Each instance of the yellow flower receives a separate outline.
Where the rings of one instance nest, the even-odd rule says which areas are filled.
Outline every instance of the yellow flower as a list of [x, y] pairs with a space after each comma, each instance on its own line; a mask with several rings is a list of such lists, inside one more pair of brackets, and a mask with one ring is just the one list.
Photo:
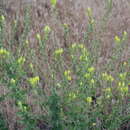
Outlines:
[[110, 95], [108, 95], [105, 97], [109, 99], [110, 97]]
[[37, 33], [36, 36], [37, 40], [41, 40], [41, 37], [39, 33]]
[[114, 38], [116, 43], [120, 43], [121, 41], [120, 37], [116, 35], [115, 38]]
[[92, 101], [92, 97], [87, 97], [86, 100], [86, 102], [91, 103]]
[[65, 29], [69, 29], [67, 28], [69, 27], [68, 24], [64, 23], [63, 26]]
[[71, 76], [67, 76], [67, 78], [70, 82], [72, 79], [72, 77]]
[[24, 64], [25, 60], [25, 58], [21, 56], [17, 61], [19, 65], [20, 63], [20, 65]]
[[88, 72], [91, 73], [95, 71], [95, 68], [94, 67], [90, 67], [89, 69], [88, 67]]
[[5, 49], [1, 48], [0, 51], [0, 56], [9, 56], [9, 52]]
[[68, 81], [72, 80], [72, 77], [70, 75], [71, 71], [70, 70], [66, 70], [64, 73], [64, 76], [68, 79], [66, 80], [70, 80]]
[[10, 81], [11, 84], [15, 84], [16, 83], [15, 79], [12, 78]]
[[70, 92], [72, 93], [69, 93], [69, 97], [71, 100], [76, 98], [76, 94], [74, 92]]
[[111, 92], [111, 88], [106, 88], [105, 91], [109, 93]]
[[114, 81], [114, 78], [110, 75], [105, 72], [106, 73], [102, 73], [102, 76], [104, 80], [112, 82]]
[[128, 93], [129, 89], [127, 86], [126, 87], [122, 87], [120, 88], [121, 92], [126, 93]]
[[123, 34], [123, 38], [122, 39], [123, 41], [127, 39], [127, 35], [128, 35], [126, 31], [124, 31]]
[[89, 74], [91, 73], [87, 73], [83, 76], [88, 79], [89, 79], [91, 75]]
[[109, 74], [108, 81], [112, 81], [110, 82], [114, 81], [114, 78], [110, 75]]
[[92, 10], [89, 6], [87, 9], [87, 13], [89, 17], [92, 17]]
[[80, 86], [84, 85], [83, 84], [82, 80], [80, 83]]
[[95, 20], [93, 19], [91, 19], [90, 24], [94, 24]]
[[123, 62], [123, 65], [126, 66], [127, 64], [127, 62]]
[[125, 80], [125, 79], [127, 75], [126, 71], [125, 73], [120, 73], [119, 76], [121, 80]]
[[64, 73], [65, 76], [68, 76], [69, 75], [71, 71], [70, 70], [66, 70]]
[[31, 63], [30, 62], [29, 66], [33, 71], [33, 64]]
[[52, 7], [55, 7], [57, 2], [57, 0], [50, 0]]
[[29, 43], [29, 41], [27, 40], [25, 40], [25, 44], [28, 45]]
[[51, 32], [51, 29], [47, 24], [44, 28], [44, 32], [48, 34], [49, 33]]
[[92, 123], [93, 126], [96, 126], [96, 123]]
[[37, 85], [39, 81], [39, 76], [35, 76], [37, 77], [30, 78], [28, 79], [29, 83], [33, 86]]
[[90, 81], [93, 85], [95, 83], [94, 79], [91, 79]]
[[1, 15], [0, 20], [2, 21], [6, 20], [5, 19], [4, 15]]
[[61, 48], [56, 50], [55, 50], [54, 54], [57, 56], [61, 55], [63, 53], [63, 49]]
[[71, 45], [72, 49], [73, 49], [77, 47], [77, 45], [78, 44], [74, 43]]
[[78, 46], [81, 50], [82, 48], [83, 50], [84, 46], [83, 44], [79, 44]]

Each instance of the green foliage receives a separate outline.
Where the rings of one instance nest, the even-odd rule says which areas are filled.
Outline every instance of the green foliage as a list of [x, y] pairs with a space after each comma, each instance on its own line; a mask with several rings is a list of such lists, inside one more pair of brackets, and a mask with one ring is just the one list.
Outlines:
[[[100, 36], [97, 32], [97, 22], [93, 15], [92, 9], [88, 7], [87, 12], [88, 21], [87, 30], [85, 30], [84, 35], [78, 43], [73, 43], [69, 44], [72, 31], [69, 25], [65, 23], [59, 25], [63, 32], [63, 39], [68, 46], [63, 47], [58, 44], [58, 41], [55, 36], [55, 31], [52, 26], [47, 25], [38, 32], [37, 31], [33, 38], [37, 45], [34, 47], [29, 39], [29, 35], [32, 25], [30, 12], [31, 8], [26, 8], [23, 20], [23, 31], [18, 37], [18, 41], [14, 38], [18, 30], [19, 24], [17, 20], [12, 20], [15, 21], [11, 28], [10, 39], [7, 40], [5, 35], [6, 27], [6, 20], [4, 16], [0, 16], [0, 87], [3, 91], [0, 96], [1, 110], [9, 111], [5, 109], [4, 103], [13, 111], [15, 107], [14, 117], [11, 118], [17, 119], [18, 129], [21, 127], [26, 130], [52, 129], [53, 130], [102, 130], [100, 129], [116, 130], [120, 129], [123, 123], [129, 122], [130, 112], [129, 98], [130, 74], [130, 61], [121, 62], [123, 52], [127, 47], [128, 35], [125, 29], [120, 38], [117, 34], [113, 39], [113, 47], [111, 51], [111, 56], [108, 62], [102, 65], [98, 65], [98, 60], [100, 55], [102, 46], [100, 43], [102, 38]], [[110, 16], [112, 9], [112, 0], [108, 0], [106, 6], [106, 11], [101, 21], [101, 33], [103, 32], [107, 24], [107, 20]], [[0, 113], [0, 130], [7, 130], [8, 121], [10, 124], [8, 117], [4, 117]], [[56, 8], [57, 1], [55, 0], [51, 0], [51, 5]], [[58, 20], [53, 12], [51, 12], [55, 20]], [[50, 53], [49, 48], [50, 42], [52, 42], [51, 47], [52, 49]], [[10, 43], [8, 45], [4, 44], [6, 40]], [[87, 41], [91, 45], [85, 46]]]

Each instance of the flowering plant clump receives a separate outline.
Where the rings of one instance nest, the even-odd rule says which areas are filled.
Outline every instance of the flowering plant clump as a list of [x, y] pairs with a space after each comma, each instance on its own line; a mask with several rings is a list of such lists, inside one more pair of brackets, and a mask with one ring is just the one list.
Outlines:
[[44, 28], [44, 32], [47, 34], [51, 32], [51, 29], [47, 24]]
[[0, 57], [4, 57], [9, 56], [10, 53], [5, 49], [1, 48], [0, 51]]
[[70, 70], [65, 70], [64, 73], [65, 78], [69, 81], [73, 80], [72, 79], [71, 74], [70, 76], [71, 72]]
[[57, 57], [62, 55], [64, 51], [63, 48], [58, 48], [60, 49], [55, 50], [54, 55]]
[[28, 80], [30, 84], [30, 85], [35, 86], [39, 83], [39, 76], [34, 76], [36, 77], [29, 78]]
[[19, 65], [23, 65], [25, 63], [25, 59], [22, 55], [20, 58], [19, 57], [17, 61]]
[[[130, 113], [130, 77], [129, 38], [129, 26], [126, 31], [117, 23], [116, 27], [112, 26], [114, 33], [109, 35], [112, 31], [110, 23], [113, 17], [111, 14], [112, 10], [116, 11], [116, 3], [113, 7], [113, 0], [104, 0], [102, 6], [99, 6], [104, 10], [96, 10], [90, 7], [86, 9], [87, 16], [83, 13], [84, 9], [80, 11], [80, 14], [77, 18], [75, 7], [73, 9], [74, 2], [67, 0], [51, 0], [43, 5], [46, 8], [40, 8], [43, 6], [23, 6], [18, 12], [20, 13], [11, 13], [11, 17], [5, 14], [0, 16], [0, 93], [0, 130], [16, 129], [35, 130], [43, 129], [62, 130], [116, 130], [129, 129]], [[98, 11], [105, 11], [102, 15], [97, 17], [96, 15]], [[119, 4], [122, 0], [118, 0]]]

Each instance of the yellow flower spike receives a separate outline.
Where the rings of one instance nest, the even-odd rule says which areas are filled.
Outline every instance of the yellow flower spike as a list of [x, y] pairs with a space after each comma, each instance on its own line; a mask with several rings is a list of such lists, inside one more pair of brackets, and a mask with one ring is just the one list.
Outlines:
[[25, 61], [25, 59], [22, 55], [19, 59], [18, 57], [17, 63], [18, 61], [18, 64], [23, 65]]
[[82, 48], [83, 50], [84, 46], [83, 44], [79, 44], [78, 46], [81, 50]]
[[125, 82], [122, 82], [122, 86], [124, 87], [125, 86]]
[[127, 64], [127, 62], [123, 62], [123, 65], [126, 66]]
[[127, 87], [128, 86], [124, 87], [124, 92], [127, 93], [129, 92], [129, 88]]
[[50, 0], [50, 2], [53, 8], [54, 7], [55, 7], [57, 3], [57, 0]]
[[5, 49], [1, 48], [0, 51], [0, 56], [9, 56], [10, 53]]
[[29, 41], [27, 40], [25, 40], [25, 44], [28, 45], [29, 43]]
[[125, 73], [120, 73], [119, 76], [121, 80], [125, 80], [125, 79], [127, 75], [126, 71]]
[[5, 19], [4, 15], [1, 15], [0, 19], [1, 21], [5, 21]]
[[92, 97], [87, 97], [86, 100], [86, 102], [91, 103], [92, 101]]
[[114, 78], [110, 75], [109, 74], [108, 80], [112, 82], [113, 80], [114, 82]]
[[111, 92], [111, 88], [107, 88], [106, 87], [105, 92], [110, 93]]
[[31, 63], [30, 62], [29, 66], [33, 71], [33, 64]]
[[90, 81], [93, 85], [95, 83], [94, 79], [91, 79], [92, 80]]
[[13, 22], [15, 26], [17, 24], [17, 20], [15, 20]]
[[123, 34], [123, 38], [122, 39], [123, 41], [126, 40], [128, 35], [126, 31], [124, 31]]
[[61, 84], [59, 83], [57, 83], [57, 87], [60, 88], [61, 88]]
[[41, 36], [38, 32], [36, 35], [37, 40], [41, 40]]
[[84, 60], [84, 56], [82, 55], [78, 58], [82, 61]]
[[68, 24], [64, 23], [63, 26], [65, 29], [69, 28]]
[[56, 50], [55, 50], [54, 54], [56, 55], [54, 56], [58, 56], [62, 55], [63, 51], [64, 53], [63, 48], [61, 48]]
[[91, 19], [90, 23], [93, 24], [94, 24], [95, 20], [93, 19]]
[[44, 28], [44, 32], [48, 34], [49, 33], [51, 32], [51, 29], [47, 24]]
[[91, 77], [90, 73], [87, 73], [83, 76], [87, 79], [89, 79]]
[[88, 72], [91, 73], [95, 71], [95, 68], [94, 67], [90, 67], [89, 69], [88, 67]]
[[128, 93], [129, 89], [127, 86], [125, 87], [121, 87], [120, 90], [122, 93]]
[[115, 38], [114, 38], [116, 43], [121, 43], [121, 41], [120, 37], [116, 35]]
[[77, 47], [77, 44], [75, 43], [74, 42], [71, 46], [73, 49]]
[[70, 82], [72, 79], [72, 77], [71, 76], [67, 76], [67, 78]]
[[121, 86], [121, 82], [119, 82], [118, 84], [119, 88]]
[[12, 78], [10, 81], [11, 84], [15, 84], [16, 83], [15, 79]]
[[109, 99], [110, 97], [110, 95], [108, 95], [105, 97]]
[[89, 17], [92, 17], [92, 8], [88, 7], [87, 9], [87, 13]]
[[82, 80], [80, 83], [80, 86], [84, 85], [83, 84]]
[[96, 126], [96, 123], [92, 123], [92, 126]]
[[64, 76], [68, 79], [66, 80], [70, 80], [68, 81], [72, 80], [72, 77], [70, 75], [71, 71], [70, 70], [66, 70], [64, 73]]
[[71, 100], [76, 98], [76, 94], [74, 92], [70, 92], [72, 93], [69, 93], [69, 96]]
[[38, 84], [40, 79], [39, 80], [39, 76], [35, 76], [37, 77], [29, 78], [28, 80], [31, 85], [34, 86]]
[[107, 73], [105, 71], [103, 74], [102, 72], [102, 77], [106, 77], [107, 75]]
[[23, 102], [19, 101], [17, 103], [20, 108], [22, 108], [22, 103]]
[[23, 108], [24, 111], [27, 111], [27, 107], [25, 105]]
[[71, 71], [70, 70], [66, 70], [64, 73], [65, 76], [68, 76], [69, 75]]

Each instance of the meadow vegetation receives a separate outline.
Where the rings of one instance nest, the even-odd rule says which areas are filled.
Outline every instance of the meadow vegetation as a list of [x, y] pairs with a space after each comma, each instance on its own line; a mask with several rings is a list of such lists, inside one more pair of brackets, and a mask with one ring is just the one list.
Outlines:
[[[108, 29], [108, 23], [112, 13], [114, 4], [112, 0], [106, 0], [105, 5], [105, 9], [102, 16], [97, 20], [93, 15], [93, 10], [90, 6], [86, 8], [85, 12], [81, 12], [81, 19], [77, 18], [76, 14], [65, 7], [60, 7], [57, 2], [57, 0], [50, 0], [50, 3], [42, 4], [42, 8], [37, 5], [37, 7], [31, 5], [23, 6], [16, 12], [12, 12], [12, 14], [4, 13], [2, 10], [0, 17], [0, 130], [125, 130], [130, 129], [130, 58], [130, 53], [129, 32], [123, 28], [119, 29], [120, 33], [115, 33], [110, 35], [109, 39], [103, 40]], [[82, 19], [86, 19], [86, 23], [82, 25]]]

